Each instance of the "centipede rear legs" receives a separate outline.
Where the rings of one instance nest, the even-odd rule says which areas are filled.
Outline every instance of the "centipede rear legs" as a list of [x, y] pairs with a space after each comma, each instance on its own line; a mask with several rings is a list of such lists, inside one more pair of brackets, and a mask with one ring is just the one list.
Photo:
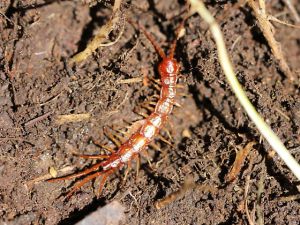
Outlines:
[[83, 156], [83, 158], [94, 159], [103, 159], [103, 161], [97, 163], [91, 167], [80, 172], [67, 176], [48, 180], [52, 182], [54, 181], [71, 179], [86, 176], [83, 180], [76, 182], [74, 186], [67, 195], [68, 198], [86, 183], [98, 177], [102, 177], [99, 187], [99, 192], [102, 192], [102, 190], [108, 177], [125, 166], [129, 167], [128, 172], [131, 167], [131, 162], [141, 155], [146, 155], [146, 159], [150, 159], [146, 150], [150, 144], [166, 124], [175, 103], [176, 87], [179, 70], [179, 63], [174, 58], [177, 39], [179, 34], [179, 30], [183, 27], [184, 20], [177, 29], [176, 32], [176, 37], [172, 43], [170, 48], [170, 52], [167, 56], [162, 49], [154, 39], [152, 35], [151, 36], [142, 25], [132, 23], [138, 26], [139, 29], [142, 30], [162, 59], [161, 63], [159, 64], [158, 69], [161, 79], [161, 89], [158, 101], [154, 108], [149, 109], [151, 112], [150, 116], [144, 119], [144, 122], [130, 138], [122, 144], [112, 137], [111, 138], [114, 143], [119, 146], [117, 151], [111, 151], [111, 154], [107, 156]]

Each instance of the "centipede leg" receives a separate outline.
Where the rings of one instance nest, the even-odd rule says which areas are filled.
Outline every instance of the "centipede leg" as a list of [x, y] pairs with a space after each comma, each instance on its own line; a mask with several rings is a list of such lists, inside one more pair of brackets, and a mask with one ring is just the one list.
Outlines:
[[159, 146], [158, 145], [154, 143], [150, 143], [149, 146], [155, 150], [159, 152], [162, 152]]
[[157, 94], [153, 94], [155, 95], [150, 96], [150, 100], [156, 100], [156, 101], [161, 97]]
[[182, 105], [180, 103], [176, 102], [174, 102], [174, 106], [181, 108], [182, 108]]
[[145, 149], [142, 153], [141, 151], [141, 154], [145, 159], [146, 157], [146, 161], [147, 160], [149, 165], [152, 170], [153, 168], [150, 157], [147, 151]]
[[97, 170], [102, 166], [103, 162], [100, 162], [96, 164], [92, 166], [92, 167], [80, 172], [66, 176], [63, 177], [53, 178], [46, 181], [50, 182], [54, 182], [58, 181], [67, 180], [83, 176], [88, 174]]
[[176, 84], [176, 88], [181, 89], [185, 89], [186, 87], [186, 85], [180, 84]]
[[148, 105], [142, 105], [142, 107], [149, 110], [150, 112], [154, 110], [154, 107], [152, 107]]
[[171, 136], [170, 131], [166, 128], [163, 127], [162, 129], [167, 135], [170, 140], [173, 141], [173, 137]]
[[141, 112], [136, 112], [137, 114], [145, 118], [149, 116], [145, 113]]
[[142, 105], [154, 105], [155, 107], [156, 103], [157, 102], [151, 101], [145, 101], [145, 103], [144, 101]]
[[184, 97], [190, 97], [193, 95], [186, 93], [182, 93], [180, 92], [176, 94], [177, 96]]
[[131, 169], [131, 164], [133, 160], [136, 160], [136, 179], [137, 179], [139, 175], [140, 165], [140, 158], [138, 154], [134, 156], [132, 161], [129, 161], [127, 165], [128, 165], [127, 170], [126, 168], [125, 175], [123, 181], [124, 182], [125, 182], [129, 173]]
[[127, 164], [127, 169], [126, 167], [124, 178], [123, 177], [123, 182], [125, 182], [129, 173], [131, 169], [131, 162], [130, 160]]
[[136, 178], [137, 180], [139, 176], [140, 164], [141, 164], [139, 155], [137, 155], [135, 156], [136, 160]]
[[86, 159], [106, 159], [110, 157], [109, 155], [76, 155], [74, 156]]
[[68, 199], [79, 189], [86, 183], [95, 178], [101, 175], [101, 172], [97, 172], [97, 173], [92, 174], [88, 176], [82, 180], [76, 183], [75, 184], [73, 188], [68, 193], [66, 196], [67, 200]]
[[111, 133], [111, 131], [110, 133], [106, 127], [104, 131], [104, 132], [107, 137], [119, 148], [121, 146], [121, 142], [114, 137]]
[[165, 143], [170, 146], [173, 146], [171, 142], [170, 142], [162, 136], [163, 135], [158, 134], [158, 138]]
[[100, 147], [112, 153], [115, 153], [115, 150], [105, 145], [99, 144]]
[[[112, 134], [114, 135], [123, 142], [127, 141], [125, 140], [131, 137], [130, 136], [138, 131], [144, 123], [146, 121], [142, 120], [137, 120], [139, 121], [136, 121], [132, 123], [127, 123], [130, 125], [126, 126], [126, 131], [122, 130], [119, 130], [115, 131], [116, 133]], [[117, 134], [115, 134], [118, 133], [122, 134], [121, 135]], [[122, 135], [123, 135], [123, 137], [121, 136]]]
[[160, 79], [156, 79], [152, 77], [148, 78], [153, 82], [159, 85], [161, 85], [161, 80]]
[[116, 138], [122, 142], [125, 142], [126, 139], [119, 134], [117, 133], [125, 134], [123, 132], [119, 130], [117, 131], [113, 130], [113, 134], [112, 135]]
[[113, 174], [113, 170], [109, 171], [106, 172], [106, 173], [102, 175], [102, 178], [99, 185], [97, 197], [100, 197], [101, 194], [104, 186], [108, 177], [112, 172]]
[[156, 89], [159, 91], [160, 89], [159, 85], [155, 83], [153, 83], [153, 85], [155, 88]]
[[112, 153], [115, 153], [115, 150], [105, 145], [104, 145], [98, 141], [93, 139], [92, 140], [93, 143], [101, 148], [102, 148]]
[[[126, 138], [130, 138], [130, 136], [131, 132], [119, 130], [118, 132], [125, 136]], [[128, 129], [129, 129], [129, 128], [128, 127]], [[134, 133], [134, 132], [133, 131], [133, 133]]]

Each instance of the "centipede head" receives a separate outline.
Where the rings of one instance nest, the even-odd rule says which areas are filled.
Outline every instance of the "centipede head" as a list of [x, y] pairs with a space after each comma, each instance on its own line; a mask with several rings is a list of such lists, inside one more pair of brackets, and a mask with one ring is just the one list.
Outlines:
[[165, 75], [170, 74], [178, 74], [179, 70], [179, 63], [173, 58], [165, 57], [167, 58], [163, 58], [162, 62], [160, 63], [158, 68], [159, 72], [162, 77]]

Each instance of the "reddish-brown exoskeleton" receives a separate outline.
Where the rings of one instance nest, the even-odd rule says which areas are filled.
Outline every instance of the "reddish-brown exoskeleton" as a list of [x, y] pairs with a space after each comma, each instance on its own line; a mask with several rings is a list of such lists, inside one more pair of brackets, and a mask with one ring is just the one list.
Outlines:
[[141, 25], [137, 25], [144, 33], [162, 59], [158, 67], [161, 81], [161, 87], [160, 96], [154, 110], [148, 118], [144, 119], [143, 123], [136, 133], [135, 133], [125, 142], [121, 145], [117, 151], [113, 152], [109, 155], [99, 155], [91, 156], [85, 155], [80, 157], [92, 159], [102, 159], [103, 161], [97, 163], [89, 168], [77, 173], [62, 177], [47, 180], [51, 182], [55, 181], [71, 179], [87, 175], [85, 178], [77, 182], [72, 189], [66, 196], [69, 197], [82, 186], [89, 181], [101, 175], [102, 179], [100, 182], [99, 193], [101, 192], [108, 176], [126, 165], [130, 164], [133, 159], [137, 159], [142, 151], [150, 144], [167, 121], [170, 114], [175, 103], [176, 90], [176, 86], [179, 70], [179, 63], [174, 58], [174, 54], [179, 33], [184, 24], [184, 20], [177, 29], [176, 32], [176, 37], [171, 46], [169, 55], [166, 55], [160, 46], [156, 42], [152, 36]]

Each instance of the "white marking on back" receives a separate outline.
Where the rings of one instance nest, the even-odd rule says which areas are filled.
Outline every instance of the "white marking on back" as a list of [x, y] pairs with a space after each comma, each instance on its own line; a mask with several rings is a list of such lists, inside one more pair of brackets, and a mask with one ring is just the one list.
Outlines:
[[144, 137], [149, 138], [147, 139], [152, 139], [154, 136], [156, 130], [155, 126], [151, 125], [147, 125], [147, 126], [143, 128], [143, 133]]
[[166, 85], [175, 85], [177, 80], [177, 77], [175, 76], [167, 76], [169, 77], [162, 78], [162, 82]]
[[121, 156], [121, 161], [124, 163], [128, 162], [132, 156], [133, 154], [131, 150], [128, 151], [124, 154]]
[[122, 159], [118, 158], [116, 159], [107, 165], [103, 167], [103, 170], [107, 170], [111, 168], [115, 168], [120, 164], [121, 160]]
[[169, 96], [167, 97], [171, 98], [174, 98], [176, 95], [175, 91], [173, 87], [169, 86], [168, 90], [169, 92]]
[[156, 116], [150, 119], [150, 121], [155, 127], [159, 128], [161, 126], [162, 122], [162, 120], [160, 116], [158, 115], [156, 115]]
[[170, 76], [169, 79], [170, 85], [175, 85], [177, 81], [177, 77], [175, 76]]
[[171, 84], [170, 83], [170, 81], [169, 77], [167, 77], [163, 79], [163, 83], [167, 85]]
[[166, 68], [167, 73], [173, 73], [175, 69], [174, 68], [173, 63], [168, 63], [167, 67]]
[[161, 104], [159, 106], [157, 110], [158, 113], [165, 114], [171, 111], [173, 104], [170, 102], [171, 100], [170, 98], [166, 98], [164, 102]]
[[139, 141], [135, 143], [133, 143], [132, 150], [133, 148], [133, 152], [139, 152], [141, 148], [145, 145], [146, 140], [144, 138], [140, 138], [142, 139], [139, 139]]

